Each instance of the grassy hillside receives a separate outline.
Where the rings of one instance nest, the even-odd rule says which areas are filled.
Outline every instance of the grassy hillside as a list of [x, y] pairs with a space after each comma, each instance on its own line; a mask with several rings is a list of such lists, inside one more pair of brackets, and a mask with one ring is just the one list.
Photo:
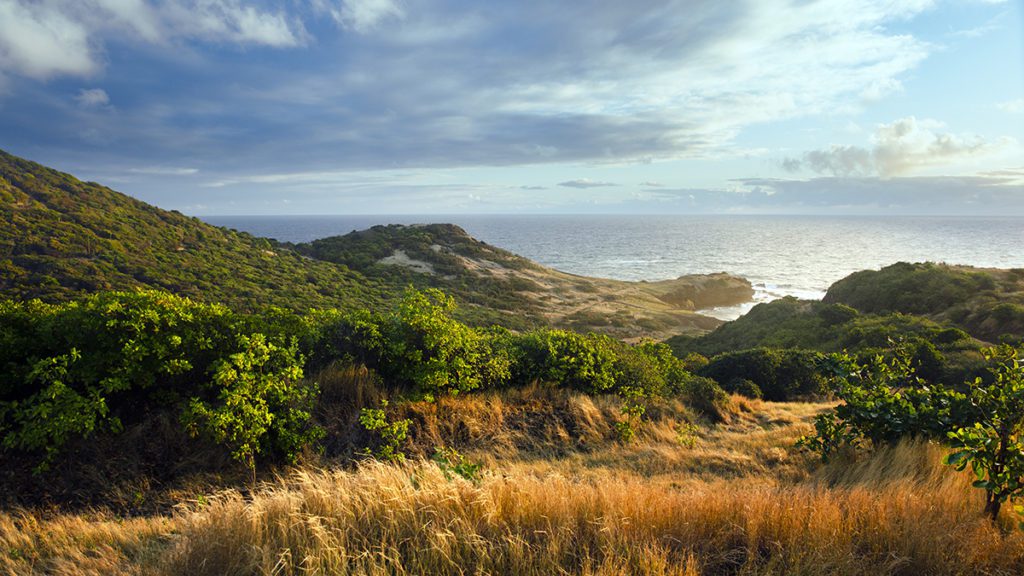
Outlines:
[[[81, 513], [0, 512], [0, 571], [13, 574], [421, 574], [728, 575], [732, 574], [909, 575], [1019, 574], [1024, 568], [1024, 532], [1010, 531], [1011, 517], [999, 528], [978, 514], [979, 496], [967, 476], [940, 464], [944, 451], [932, 444], [904, 442], [857, 460], [841, 459], [823, 466], [792, 447], [797, 437], [810, 431], [809, 419], [828, 405], [748, 402], [729, 423], [679, 436], [688, 414], [670, 406], [659, 412], [634, 444], [607, 442], [609, 401], [536, 388], [447, 400], [443, 409], [422, 409], [421, 429], [466, 430], [465, 457], [485, 465], [473, 480], [452, 473], [447, 462], [415, 459], [395, 464], [367, 462], [353, 470], [301, 467], [248, 489], [181, 492], [184, 503], [173, 512], [123, 518], [101, 511]], [[531, 406], [565, 405], [580, 429], [572, 430], [557, 418], [537, 421], [525, 436], [556, 439], [549, 445], [535, 442], [519, 450], [516, 413]]]
[[951, 322], [978, 338], [990, 342], [998, 342], [1001, 338], [1019, 342], [1024, 335], [1024, 269], [998, 270], [930, 263], [898, 263], [876, 271], [863, 271], [855, 273], [835, 283], [824, 297], [824, 302], [845, 304], [867, 313], [884, 313], [898, 312], [924, 316], [934, 320]]
[[176, 212], [162, 210], [95, 183], [90, 183], [0, 151], [0, 295], [15, 298], [38, 298], [55, 301], [100, 290], [154, 287], [246, 310], [271, 304], [292, 309], [369, 305], [380, 300], [384, 293], [373, 281], [342, 266], [311, 260], [293, 251], [276, 248], [269, 241], [209, 225]]
[[937, 344], [940, 348], [953, 349], [969, 343], [970, 337], [961, 330], [923, 317], [906, 314], [882, 314], [864, 313], [843, 304], [831, 304], [788, 297], [757, 305], [748, 313], [708, 334], [697, 337], [679, 336], [667, 341], [676, 353], [683, 356], [692, 352], [710, 356], [731, 351], [761, 347], [810, 349], [825, 352], [851, 351], [888, 347], [889, 340], [910, 339], [923, 339]]
[[524, 258], [475, 240], [459, 227], [441, 224], [414, 227], [384, 226], [295, 246], [216, 227], [173, 211], [165, 211], [95, 183], [90, 183], [0, 151], [0, 295], [17, 299], [38, 298], [53, 302], [102, 290], [157, 288], [246, 311], [270, 305], [291, 309], [368, 307], [395, 301], [407, 286], [443, 288], [463, 302], [459, 317], [476, 325], [500, 324], [513, 329], [549, 326], [598, 331], [630, 339], [707, 331], [721, 322], [695, 313], [696, 308], [747, 301], [753, 292], [746, 280], [726, 275], [693, 276], [665, 282], [635, 283], [579, 277], [540, 266]]
[[448, 224], [406, 226], [398, 225], [383, 226], [288, 247], [313, 258], [339, 263], [388, 285], [442, 288], [465, 304], [465, 318], [480, 324], [496, 322], [508, 327], [521, 328], [548, 325], [582, 331], [596, 331], [627, 339], [646, 337], [658, 339], [681, 333], [700, 333], [719, 325], [720, 321], [694, 313], [699, 309], [748, 301], [754, 293], [747, 280], [726, 274], [691, 275], [659, 282], [628, 282], [572, 275], [542, 266], [509, 252], [474, 239], [459, 227]]

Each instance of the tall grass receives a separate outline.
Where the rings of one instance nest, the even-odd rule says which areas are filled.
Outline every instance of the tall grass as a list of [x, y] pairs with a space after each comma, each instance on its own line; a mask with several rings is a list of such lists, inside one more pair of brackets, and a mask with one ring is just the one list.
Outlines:
[[[1004, 513], [1002, 526], [993, 526], [981, 515], [981, 493], [969, 486], [970, 478], [941, 465], [942, 448], [925, 443], [908, 442], [823, 466], [793, 448], [794, 438], [809, 431], [808, 420], [826, 405], [734, 400], [729, 423], [697, 429], [693, 442], [678, 442], [679, 424], [694, 417], [684, 407], [668, 404], [652, 408], [635, 442], [626, 445], [614, 440], [617, 401], [540, 388], [470, 396], [429, 404], [409, 404], [404, 415], [415, 419], [421, 436], [415, 455], [439, 439], [459, 438], [458, 448], [487, 463], [485, 475], [476, 482], [448, 478], [434, 463], [414, 457], [404, 464], [365, 463], [354, 470], [301, 467], [252, 489], [226, 491], [192, 501], [172, 515], [133, 519], [41, 513], [0, 514], [0, 574], [192, 574], [201, 575], [398, 574], [573, 574], [726, 575], [791, 574], [817, 575], [1024, 574], [1024, 536], [1013, 528], [1013, 512]], [[365, 397], [351, 400], [373, 402], [374, 384], [367, 381]]]
[[736, 491], [723, 482], [672, 490], [636, 479], [584, 481], [565, 475], [493, 474], [478, 484], [447, 480], [433, 465], [418, 463], [395, 466], [370, 464], [355, 472], [300, 471], [247, 498], [229, 492], [206, 507], [181, 517], [181, 539], [162, 567], [170, 573], [209, 574], [605, 574], [1018, 574], [1024, 572], [1024, 536], [995, 529], [980, 516], [978, 495], [960, 477], [940, 467], [938, 450], [925, 444], [904, 444], [844, 470], [830, 470], [800, 485], [751, 487]]

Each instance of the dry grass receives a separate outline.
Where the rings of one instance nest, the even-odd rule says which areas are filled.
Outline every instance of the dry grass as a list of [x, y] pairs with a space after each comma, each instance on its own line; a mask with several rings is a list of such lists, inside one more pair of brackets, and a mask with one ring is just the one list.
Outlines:
[[680, 444], [679, 426], [694, 417], [682, 406], [670, 404], [650, 410], [652, 418], [631, 445], [611, 441], [617, 404], [611, 399], [537, 390], [472, 396], [434, 406], [411, 406], [424, 445], [452, 433], [470, 458], [485, 461], [488, 470], [478, 483], [446, 478], [435, 464], [416, 459], [402, 465], [367, 463], [356, 470], [298, 469], [247, 494], [231, 490], [188, 505], [172, 516], [122, 521], [104, 517], [0, 515], [0, 573], [187, 574], [809, 574], [1024, 574], [1024, 536], [1010, 529], [1011, 511], [1000, 530], [981, 518], [981, 494], [969, 486], [969, 478], [940, 465], [942, 450], [930, 444], [908, 443], [823, 467], [791, 447], [795, 438], [809, 430], [808, 420], [826, 405], [740, 401], [727, 425], [703, 427]]

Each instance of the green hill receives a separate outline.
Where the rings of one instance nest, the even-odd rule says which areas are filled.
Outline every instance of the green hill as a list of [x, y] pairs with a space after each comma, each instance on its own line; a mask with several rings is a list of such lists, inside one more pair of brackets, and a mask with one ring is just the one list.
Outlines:
[[514, 254], [479, 241], [454, 225], [383, 226], [304, 244], [289, 244], [213, 226], [174, 211], [162, 210], [95, 183], [81, 181], [72, 176], [0, 151], [0, 296], [56, 302], [99, 291], [156, 288], [241, 310], [254, 310], [270, 305], [289, 309], [370, 307], [395, 302], [407, 286], [442, 288], [460, 301], [459, 318], [475, 325], [499, 324], [515, 329], [549, 326], [607, 333], [624, 339], [663, 338], [680, 333], [701, 333], [720, 325], [720, 321], [695, 313], [699, 308], [747, 301], [753, 293], [748, 281], [724, 274], [696, 275], [660, 282], [626, 282], [577, 276], [546, 268]]
[[499, 323], [514, 329], [549, 325], [582, 331], [598, 331], [626, 339], [645, 337], [660, 339], [679, 333], [702, 333], [719, 325], [720, 321], [698, 314], [699, 309], [746, 302], [754, 295], [750, 283], [744, 279], [726, 274], [690, 275], [658, 282], [633, 282], [578, 276], [545, 267], [515, 254], [472, 238], [465, 230], [450, 224], [376, 226], [369, 229], [288, 247], [313, 258], [342, 264], [382, 283], [397, 288], [410, 284], [420, 288], [432, 287], [444, 290], [466, 306], [465, 319], [477, 324]]
[[951, 322], [983, 341], [996, 342], [1002, 339], [1016, 341], [1024, 337], [1024, 269], [998, 270], [930, 263], [898, 263], [876, 271], [868, 270], [855, 273], [835, 283], [822, 300], [826, 303], [839, 303], [851, 306], [863, 312], [884, 314], [894, 312], [919, 315], [941, 322]]
[[370, 305], [380, 300], [383, 293], [373, 281], [342, 266], [309, 259], [291, 250], [281, 249], [265, 239], [216, 227], [172, 211], [165, 211], [95, 183], [81, 181], [76, 178], [0, 151], [0, 295], [22, 299], [37, 297], [51, 302], [101, 290], [154, 287], [246, 310], [271, 304], [292, 309]]

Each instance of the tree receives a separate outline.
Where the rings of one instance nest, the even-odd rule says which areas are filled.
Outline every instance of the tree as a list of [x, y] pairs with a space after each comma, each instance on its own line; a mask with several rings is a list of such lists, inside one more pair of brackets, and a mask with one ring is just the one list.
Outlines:
[[[969, 465], [976, 476], [974, 486], [985, 490], [985, 513], [995, 522], [998, 517], [1002, 504], [1008, 500], [1017, 500], [1024, 496], [1024, 445], [1020, 436], [1024, 428], [1024, 367], [1020, 364], [1019, 352], [1010, 346], [1005, 345], [984, 351], [986, 359], [992, 365], [993, 383], [987, 384], [978, 377], [971, 386], [970, 403], [976, 407], [977, 420], [972, 426], [962, 427], [947, 434], [955, 450], [947, 456], [946, 463], [962, 471]], [[1016, 506], [1017, 513], [1024, 513], [1024, 507]]]

